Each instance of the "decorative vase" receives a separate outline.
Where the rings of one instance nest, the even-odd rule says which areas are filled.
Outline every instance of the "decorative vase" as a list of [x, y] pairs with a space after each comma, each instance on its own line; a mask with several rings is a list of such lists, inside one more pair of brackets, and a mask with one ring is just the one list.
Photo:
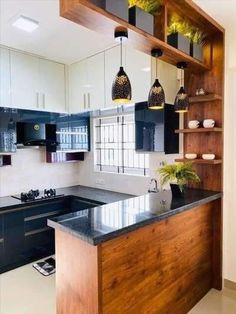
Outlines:
[[143, 10], [137, 6], [132, 6], [134, 7], [129, 8], [129, 23], [146, 32], [152, 35], [154, 34], [154, 16], [151, 14]]
[[171, 192], [172, 192], [172, 196], [178, 198], [176, 197], [183, 198], [184, 196], [184, 191], [185, 187], [184, 185], [183, 191], [181, 191], [179, 185], [175, 184], [170, 184]]
[[190, 40], [186, 37], [179, 33], [175, 33], [168, 35], [167, 40], [168, 44], [180, 50], [189, 55], [190, 53]]
[[190, 47], [190, 55], [194, 58], [198, 59], [200, 61], [204, 60], [203, 59], [203, 49], [201, 44], [199, 44], [191, 42]]
[[92, 3], [105, 10], [122, 19], [126, 21], [128, 21], [128, 1], [126, 0], [90, 0], [91, 2]]

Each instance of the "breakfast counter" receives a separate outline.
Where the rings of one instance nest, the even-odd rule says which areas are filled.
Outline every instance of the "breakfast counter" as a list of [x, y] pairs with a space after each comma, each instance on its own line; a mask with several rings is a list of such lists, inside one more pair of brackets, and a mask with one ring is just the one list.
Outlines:
[[57, 313], [177, 313], [187, 313], [198, 300], [202, 297], [212, 288], [217, 288], [221, 281], [221, 252], [220, 235], [222, 231], [220, 222], [221, 202], [222, 193], [201, 190], [187, 189], [184, 198], [173, 198], [170, 191], [149, 194], [89, 209], [57, 217], [49, 220], [48, 224], [55, 229], [56, 241], [57, 281]]

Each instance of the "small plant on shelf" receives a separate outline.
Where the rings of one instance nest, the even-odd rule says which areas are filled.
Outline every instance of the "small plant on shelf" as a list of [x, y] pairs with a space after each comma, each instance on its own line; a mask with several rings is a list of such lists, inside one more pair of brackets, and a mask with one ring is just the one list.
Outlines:
[[159, 9], [162, 4], [162, 0], [129, 0], [129, 7], [131, 7], [136, 6], [149, 13], [154, 15]]
[[169, 164], [164, 164], [161, 168], [157, 170], [160, 176], [160, 182], [162, 187], [166, 185], [168, 183], [170, 183], [170, 185], [173, 196], [179, 196], [179, 197], [183, 196], [185, 187], [187, 183], [192, 182], [200, 182], [200, 179], [195, 170], [194, 170], [191, 162], [179, 162], [181, 163]]

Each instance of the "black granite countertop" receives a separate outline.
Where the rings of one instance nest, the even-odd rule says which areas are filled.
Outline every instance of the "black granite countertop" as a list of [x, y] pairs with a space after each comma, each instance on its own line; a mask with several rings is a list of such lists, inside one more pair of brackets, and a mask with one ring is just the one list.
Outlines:
[[132, 198], [86, 210], [82, 212], [76, 212], [57, 217], [50, 220], [48, 220], [48, 225], [52, 227], [69, 233], [94, 245], [96, 245], [151, 223], [162, 220], [179, 213], [220, 198], [222, 197], [222, 193], [202, 190], [187, 189], [184, 198], [173, 199], [172, 196], [171, 191], [165, 191], [157, 193], [152, 193], [145, 195]]
[[75, 186], [69, 187], [56, 189], [58, 195], [64, 195], [56, 198], [34, 201], [30, 201], [26, 203], [22, 202], [21, 201], [10, 196], [4, 197], [0, 197], [0, 214], [5, 213], [12, 210], [21, 209], [22, 207], [34, 205], [41, 203], [49, 202], [59, 198], [72, 197], [76, 197], [94, 201], [97, 202], [106, 204], [115, 202], [129, 198], [133, 197], [133, 195], [126, 194], [110, 191], [94, 188], [87, 187], [78, 185], [79, 186]]

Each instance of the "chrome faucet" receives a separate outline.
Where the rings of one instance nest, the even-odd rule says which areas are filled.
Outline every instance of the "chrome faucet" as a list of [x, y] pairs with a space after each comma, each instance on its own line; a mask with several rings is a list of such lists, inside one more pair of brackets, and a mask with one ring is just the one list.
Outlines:
[[[158, 192], [157, 181], [157, 180], [153, 178], [153, 180], [152, 178], [149, 184], [149, 187], [148, 192], [151, 193], [151, 192], [156, 193]], [[153, 188], [152, 186], [154, 181], [155, 184]]]

